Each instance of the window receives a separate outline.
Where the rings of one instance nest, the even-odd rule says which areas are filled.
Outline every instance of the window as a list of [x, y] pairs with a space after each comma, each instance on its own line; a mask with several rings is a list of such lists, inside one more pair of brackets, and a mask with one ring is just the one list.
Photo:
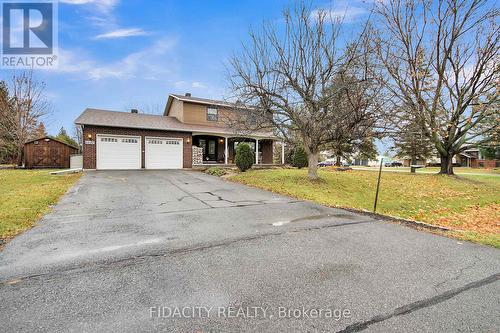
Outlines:
[[215, 146], [216, 147], [215, 145], [215, 141], [211, 141], [213, 140], [209, 141], [209, 143], [208, 154], [213, 155], [215, 154], [215, 148], [216, 150]]
[[248, 123], [252, 125], [256, 125], [257, 123], [257, 115], [255, 113], [251, 112], [248, 115], [247, 119]]
[[103, 137], [105, 138], [101, 138], [101, 142], [117, 142], [119, 141], [115, 138]]
[[180, 143], [179, 141], [175, 140], [176, 141], [172, 140], [172, 141], [169, 140], [165, 142], [165, 144], [170, 145], [179, 145]]
[[207, 120], [210, 121], [217, 121], [218, 119], [218, 109], [214, 108], [207, 108]]
[[163, 141], [159, 140], [151, 139], [153, 140], [148, 140], [148, 143], [151, 144], [162, 144], [162, 142]]
[[122, 142], [125, 143], [136, 143], [139, 141], [136, 139], [122, 139]]

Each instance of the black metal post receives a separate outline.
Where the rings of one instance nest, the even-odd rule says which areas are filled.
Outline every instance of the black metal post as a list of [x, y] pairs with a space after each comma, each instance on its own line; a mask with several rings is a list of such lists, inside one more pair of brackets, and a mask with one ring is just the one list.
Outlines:
[[383, 158], [381, 158], [379, 170], [378, 180], [377, 183], [376, 194], [374, 204], [373, 212], [376, 212], [378, 197], [380, 184], [383, 161]]

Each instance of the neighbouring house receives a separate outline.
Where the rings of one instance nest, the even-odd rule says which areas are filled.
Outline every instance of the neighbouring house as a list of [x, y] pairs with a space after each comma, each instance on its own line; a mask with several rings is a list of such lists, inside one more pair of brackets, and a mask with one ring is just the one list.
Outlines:
[[[238, 116], [242, 106], [222, 101], [193, 97], [188, 93], [184, 95], [169, 94], [163, 115], [142, 114], [133, 109], [130, 113], [87, 108], [74, 122], [83, 127], [83, 169], [172, 169], [189, 168], [199, 165], [234, 165], [236, 146], [242, 142], [248, 143], [256, 153], [256, 164], [272, 164], [274, 146], [279, 139], [270, 132], [246, 131], [244, 135], [235, 130], [225, 119]], [[283, 164], [283, 144], [281, 143], [281, 159]]]
[[381, 163], [381, 161], [382, 159], [384, 164], [387, 163], [397, 162], [400, 160], [395, 160], [394, 157], [391, 157], [387, 155], [377, 155], [377, 158], [374, 160], [368, 160], [367, 162], [367, 166], [372, 167], [379, 167]]
[[355, 158], [352, 163], [353, 166], [369, 166], [370, 159]]
[[[407, 157], [404, 157], [402, 161], [404, 167], [410, 167], [412, 165], [411, 160], [412, 162], [411, 158]], [[417, 159], [415, 165], [424, 166], [426, 165], [426, 161], [421, 159]]]
[[26, 168], [30, 169], [35, 168], [70, 168], [70, 156], [73, 154], [77, 154], [79, 150], [78, 148], [62, 141], [47, 136], [34, 140], [29, 141], [25, 143], [23, 155], [25, 169]]
[[[350, 154], [353, 156], [343, 157], [339, 160], [342, 165], [350, 164], [348, 165], [359, 166], [370, 166], [371, 160], [359, 158], [356, 157], [355, 154]], [[332, 151], [328, 150], [322, 150], [324, 151], [320, 151], [320, 160], [323, 161], [336, 163], [338, 162], [335, 155]], [[376, 160], [375, 163], [376, 165]]]
[[[484, 168], [496, 168], [500, 167], [500, 160], [489, 160], [485, 158], [479, 149], [475, 148], [470, 148], [472, 149], [467, 149], [453, 157], [452, 161], [453, 165], [459, 167]], [[440, 166], [441, 162], [439, 157], [434, 156], [426, 160], [418, 160], [417, 163], [419, 165], [434, 166]], [[404, 165], [409, 167], [410, 161], [409, 157], [408, 159], [404, 159]]]
[[457, 162], [462, 166], [476, 168], [496, 168], [500, 167], [500, 160], [489, 160], [484, 157], [480, 149], [474, 148], [472, 149], [468, 149], [461, 153], [457, 157]]

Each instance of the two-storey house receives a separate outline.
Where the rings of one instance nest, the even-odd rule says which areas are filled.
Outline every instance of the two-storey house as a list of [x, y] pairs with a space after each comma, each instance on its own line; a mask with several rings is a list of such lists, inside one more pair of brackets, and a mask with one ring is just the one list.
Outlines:
[[221, 101], [192, 97], [189, 93], [184, 95], [169, 94], [163, 115], [142, 114], [135, 110], [128, 112], [122, 112], [87, 108], [74, 122], [83, 127], [83, 169], [171, 169], [190, 168], [197, 165], [212, 164], [230, 165], [234, 163], [236, 146], [242, 142], [248, 143], [256, 153], [256, 164], [273, 164], [273, 143], [279, 139], [271, 133], [254, 131], [247, 132], [243, 135], [231, 127], [229, 120], [233, 117], [240, 117], [237, 105]]

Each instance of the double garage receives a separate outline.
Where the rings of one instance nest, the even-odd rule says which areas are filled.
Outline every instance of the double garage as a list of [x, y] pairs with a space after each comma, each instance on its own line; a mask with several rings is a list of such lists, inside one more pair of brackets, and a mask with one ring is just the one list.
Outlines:
[[[96, 169], [102, 170], [131, 169], [142, 169], [142, 136], [136, 136], [102, 135], [98, 134], [96, 137]], [[179, 169], [183, 167], [183, 138], [172, 138], [152, 137], [144, 136], [144, 165], [145, 169]]]
[[173, 169], [192, 168], [192, 137], [191, 132], [171, 131], [125, 128], [95, 126], [85, 125], [83, 129], [83, 169], [113, 170], [158, 169]]

